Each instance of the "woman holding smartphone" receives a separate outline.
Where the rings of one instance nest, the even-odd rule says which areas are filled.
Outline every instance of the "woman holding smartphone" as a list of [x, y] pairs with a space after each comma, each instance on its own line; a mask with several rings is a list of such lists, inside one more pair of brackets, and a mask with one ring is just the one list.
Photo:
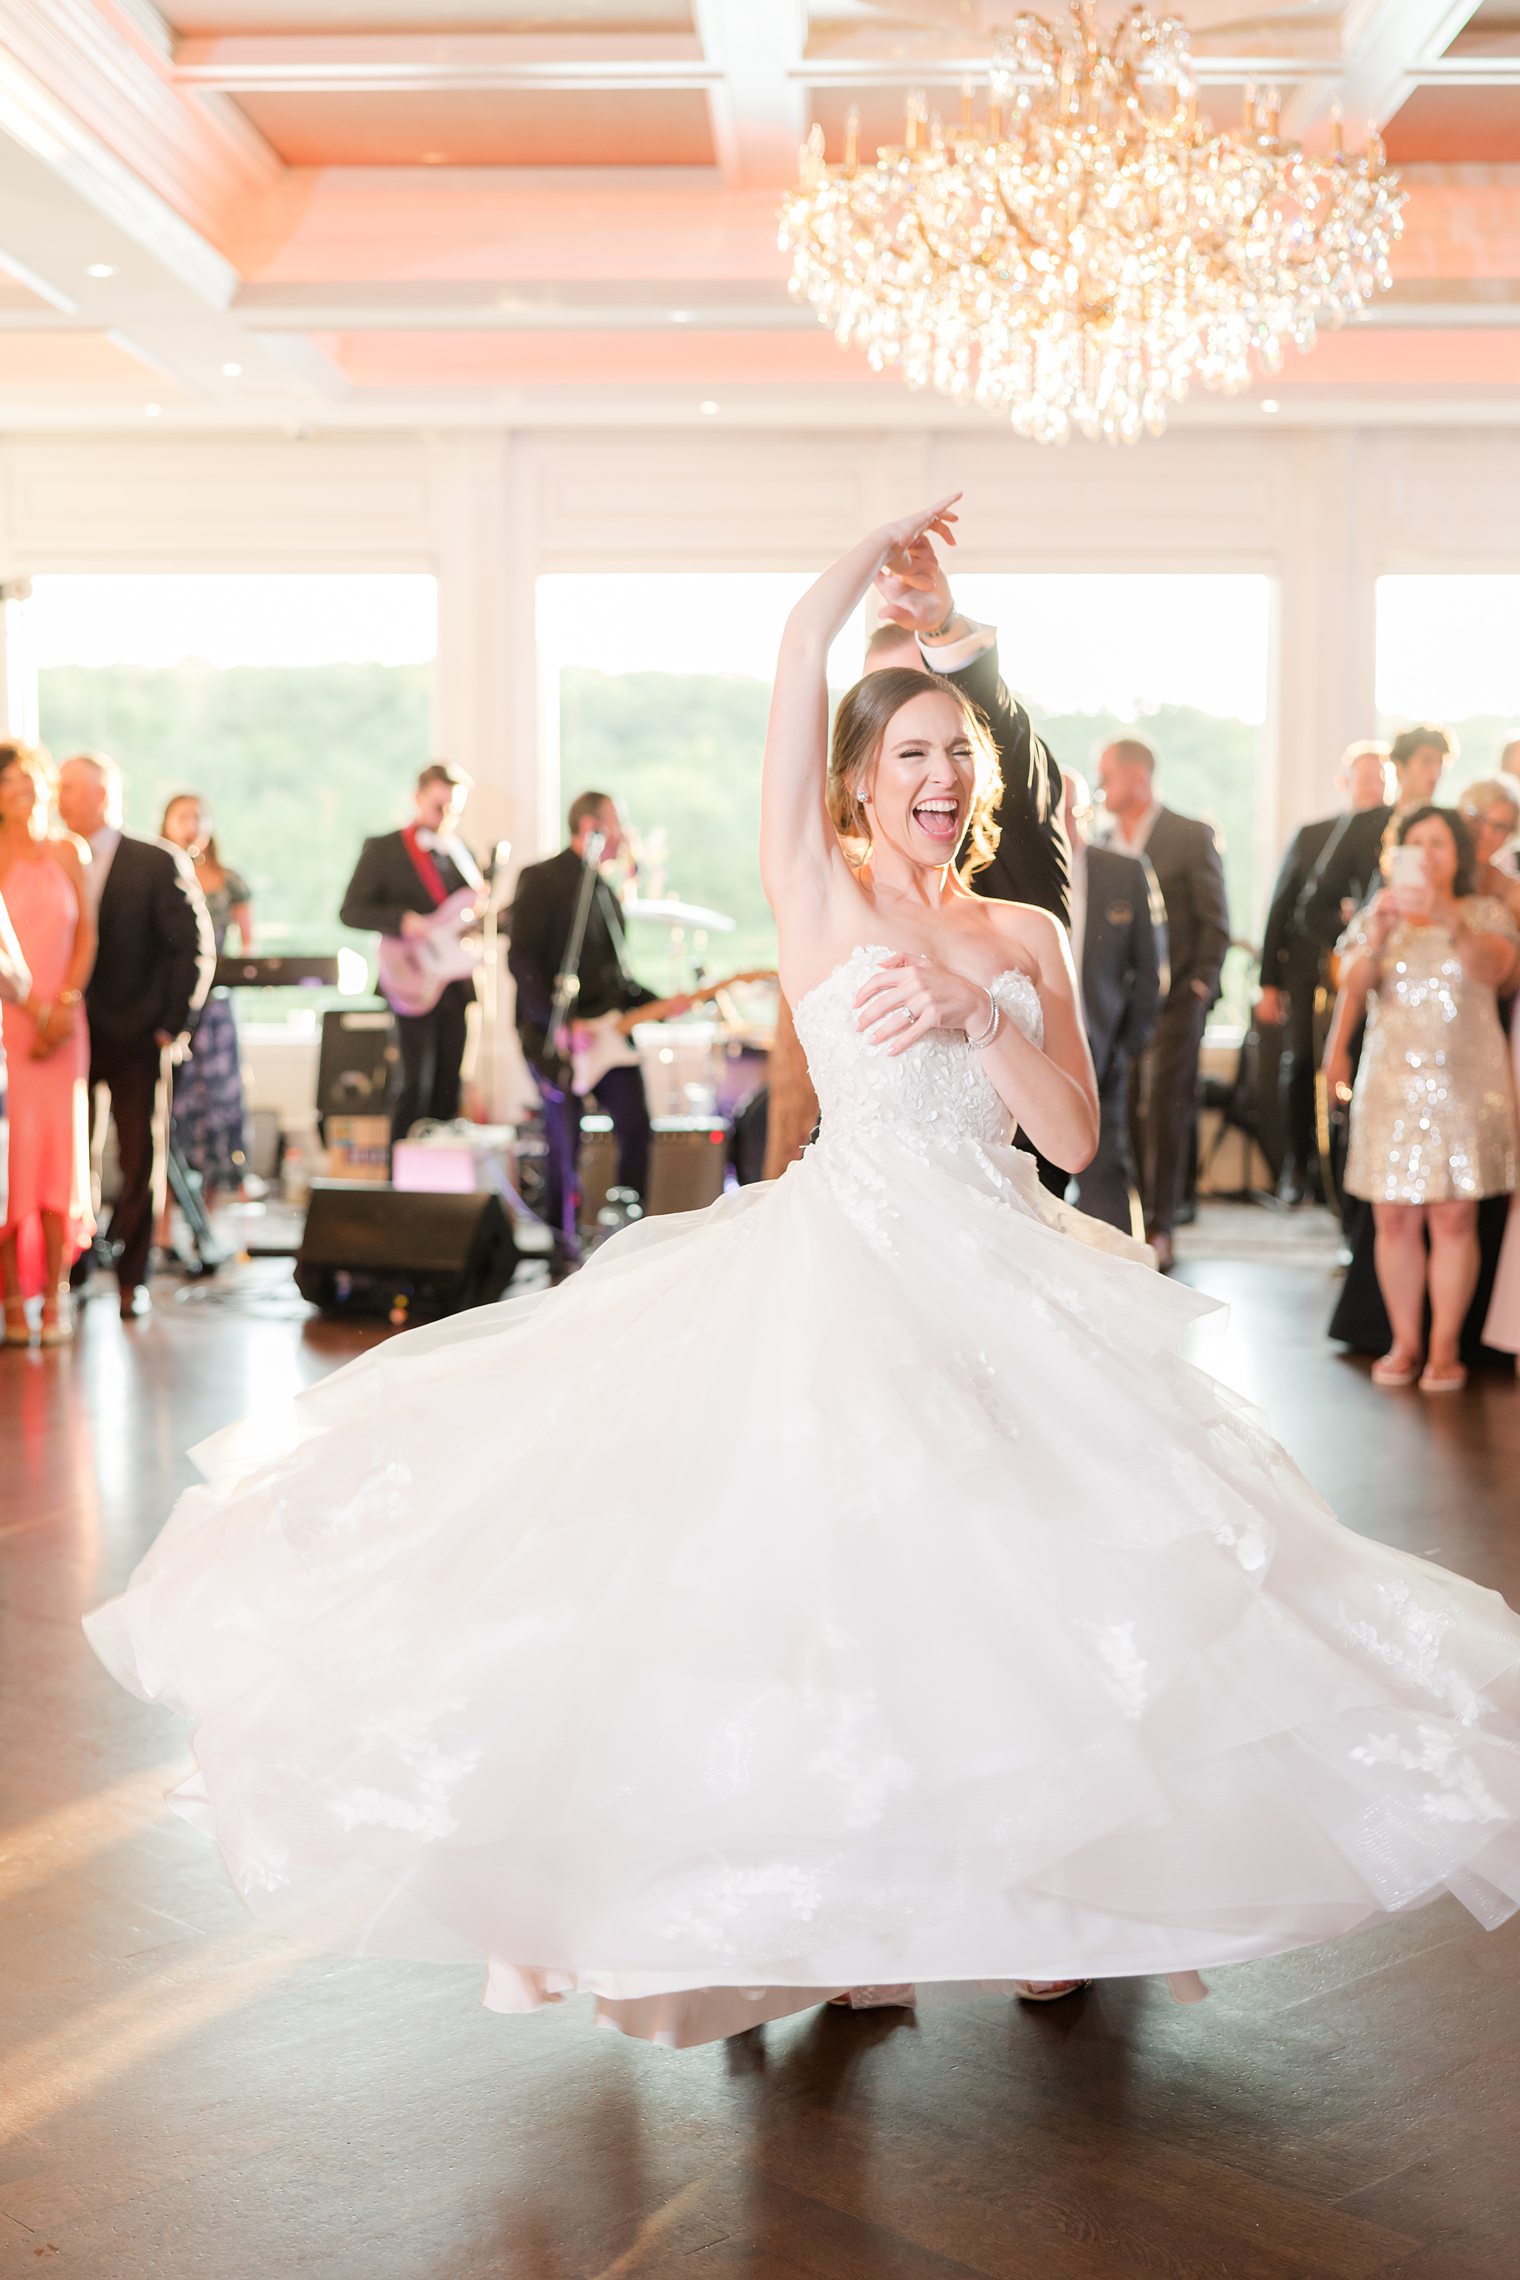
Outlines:
[[[1340, 943], [1341, 982], [1324, 1062], [1331, 1099], [1350, 1100], [1350, 1140], [1344, 1186], [1374, 1206], [1376, 1271], [1392, 1329], [1392, 1345], [1372, 1369], [1375, 1383], [1444, 1394], [1466, 1384], [1458, 1343], [1478, 1274], [1477, 1205], [1483, 1197], [1513, 1190], [1520, 1167], [1514, 1090], [1496, 996], [1513, 981], [1520, 935], [1503, 901], [1475, 893], [1475, 854], [1470, 832], [1455, 811], [1427, 804], [1398, 819], [1386, 886], [1353, 921]], [[1352, 1089], [1351, 1041], [1365, 1014], [1368, 1031]], [[1429, 1348], [1424, 1350], [1427, 1300], [1430, 1318]]]

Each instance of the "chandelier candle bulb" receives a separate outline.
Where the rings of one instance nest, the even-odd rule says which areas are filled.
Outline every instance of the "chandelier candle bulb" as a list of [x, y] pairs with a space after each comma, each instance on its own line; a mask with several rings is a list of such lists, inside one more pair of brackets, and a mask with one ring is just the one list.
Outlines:
[[847, 125], [845, 165], [831, 165], [816, 127], [803, 154], [800, 185], [781, 209], [780, 244], [792, 256], [792, 287], [847, 346], [863, 347], [873, 368], [1007, 417], [1018, 434], [1052, 443], [1076, 434], [1126, 442], [1163, 431], [1169, 409], [1195, 384], [1233, 393], [1280, 366], [1285, 347], [1312, 349], [1318, 325], [1355, 318], [1390, 282], [1390, 253], [1401, 231], [1404, 195], [1374, 133], [1360, 157], [1346, 157], [1337, 123], [1332, 155], [1309, 154], [1282, 136], [1278, 89], [1246, 89], [1241, 128], [1212, 135], [1201, 121], [1186, 28], [1135, 8], [1108, 34], [1081, 5], [1062, 26], [1025, 13], [999, 39], [991, 62], [987, 127], [978, 130], [964, 92], [961, 129], [947, 133], [917, 91], [908, 102], [904, 143], [861, 163], [856, 125]]

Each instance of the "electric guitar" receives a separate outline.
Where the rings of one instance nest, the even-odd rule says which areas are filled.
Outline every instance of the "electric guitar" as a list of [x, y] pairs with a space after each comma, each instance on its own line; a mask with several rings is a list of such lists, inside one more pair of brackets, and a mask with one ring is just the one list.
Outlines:
[[482, 962], [481, 907], [483, 888], [468, 886], [459, 889], [425, 917], [423, 931], [398, 937], [381, 936], [378, 953], [379, 991], [398, 1015], [413, 1016], [431, 1012], [450, 982], [470, 978]]
[[756, 969], [735, 973], [714, 982], [705, 982], [678, 996], [656, 1000], [628, 1010], [571, 1022], [569, 1062], [572, 1090], [579, 1096], [595, 1091], [597, 1082], [613, 1067], [637, 1065], [639, 1056], [631, 1035], [640, 1024], [659, 1021], [685, 1003], [701, 1003], [716, 998], [732, 987], [777, 979], [773, 969]]

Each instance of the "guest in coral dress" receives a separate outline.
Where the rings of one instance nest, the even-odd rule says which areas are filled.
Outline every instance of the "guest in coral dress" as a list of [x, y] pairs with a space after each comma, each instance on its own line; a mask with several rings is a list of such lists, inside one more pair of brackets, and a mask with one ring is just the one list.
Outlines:
[[4, 1343], [10, 1347], [31, 1342], [26, 1300], [41, 1295], [41, 1343], [61, 1344], [69, 1335], [67, 1271], [92, 1234], [88, 1155], [88, 1039], [82, 995], [95, 955], [95, 930], [85, 894], [83, 866], [72, 840], [48, 835], [48, 780], [44, 755], [17, 742], [0, 742], [0, 892], [31, 981], [25, 1000], [0, 1007], [7, 1069], [6, 1146], [0, 1172], [0, 1293], [4, 1302]]

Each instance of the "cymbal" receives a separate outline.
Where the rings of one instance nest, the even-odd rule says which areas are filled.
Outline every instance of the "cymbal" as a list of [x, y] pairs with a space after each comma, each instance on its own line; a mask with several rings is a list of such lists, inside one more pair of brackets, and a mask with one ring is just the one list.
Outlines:
[[671, 898], [645, 899], [634, 898], [622, 904], [621, 911], [624, 920], [650, 920], [674, 927], [679, 926], [710, 932], [726, 933], [735, 930], [736, 919], [710, 909], [685, 903]]

